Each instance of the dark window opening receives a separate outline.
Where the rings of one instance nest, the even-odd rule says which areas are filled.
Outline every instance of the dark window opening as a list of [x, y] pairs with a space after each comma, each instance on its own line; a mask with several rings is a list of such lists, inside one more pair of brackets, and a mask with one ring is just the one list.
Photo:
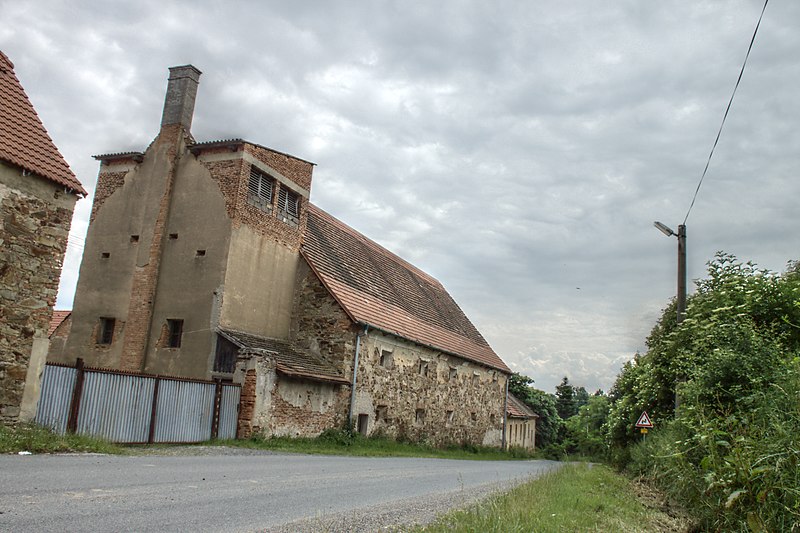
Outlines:
[[451, 381], [456, 379], [457, 377], [457, 368], [453, 367], [449, 367], [448, 379]]
[[272, 207], [272, 201], [274, 185], [274, 181], [272, 178], [253, 167], [251, 167], [250, 175], [248, 185], [248, 201], [263, 211], [271, 211]]
[[234, 373], [236, 362], [239, 349], [236, 345], [227, 339], [217, 334], [217, 339], [214, 366], [213, 371], [223, 373]]
[[283, 221], [289, 223], [296, 225], [299, 223], [299, 195], [282, 185], [280, 188], [278, 198], [278, 208]]
[[423, 424], [425, 420], [425, 410], [423, 409], [416, 409], [415, 416], [415, 423], [418, 424]]
[[379, 364], [383, 367], [388, 368], [392, 368], [392, 352], [387, 350], [382, 350], [381, 352]]
[[113, 340], [115, 324], [115, 318], [105, 317], [101, 317], [99, 327], [97, 342], [97, 344], [110, 345]]
[[429, 362], [424, 360], [420, 360], [419, 364], [418, 373], [423, 376], [427, 376], [428, 375], [429, 367]]
[[184, 321], [181, 319], [168, 319], [167, 321], [168, 333], [167, 346], [171, 348], [180, 348], [182, 339]]
[[376, 409], [376, 420], [381, 421], [386, 421], [388, 418], [388, 407], [385, 405], [378, 405]]
[[110, 253], [108, 252], [102, 252], [101, 257], [104, 259], [106, 259], [110, 258]]
[[178, 233], [171, 233], [170, 232], [169, 237], [171, 240], [175, 240], [178, 239]]
[[358, 432], [364, 436], [367, 436], [368, 426], [368, 414], [362, 414], [364, 413], [358, 415]]
[[131, 235], [130, 240], [131, 243], [138, 243], [139, 241], [139, 235]]
[[454, 412], [453, 410], [450, 410], [446, 411], [446, 426], [450, 426], [453, 423], [454, 419]]
[[199, 257], [205, 256], [206, 254], [206, 250], [197, 250], [196, 252], [196, 256]]
[[470, 416], [472, 421], [476, 421], [478, 420], [478, 416], [477, 412], [471, 412]]

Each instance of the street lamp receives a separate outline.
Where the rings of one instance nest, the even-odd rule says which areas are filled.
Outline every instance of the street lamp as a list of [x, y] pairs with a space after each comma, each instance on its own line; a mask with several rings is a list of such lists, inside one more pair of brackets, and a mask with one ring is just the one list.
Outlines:
[[677, 323], [680, 324], [683, 320], [685, 316], [687, 287], [686, 283], [687, 279], [686, 268], [686, 226], [682, 224], [678, 226], [678, 232], [676, 233], [670, 228], [661, 222], [655, 221], [653, 225], [668, 237], [676, 236], [678, 240], [678, 269], [677, 292]]

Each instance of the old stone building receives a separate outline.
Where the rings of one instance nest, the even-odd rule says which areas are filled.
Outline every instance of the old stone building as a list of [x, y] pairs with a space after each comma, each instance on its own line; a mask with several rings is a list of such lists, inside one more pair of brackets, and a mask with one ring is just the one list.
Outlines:
[[529, 406], [509, 392], [507, 406], [507, 434], [505, 444], [507, 448], [513, 447], [517, 447], [531, 450], [535, 450], [536, 426], [538, 415], [531, 410]]
[[48, 329], [57, 293], [59, 279], [75, 202], [86, 193], [50, 138], [14, 72], [14, 64], [0, 51], [0, 422], [15, 422], [22, 418], [32, 418], [37, 395], [38, 377], [44, 364], [48, 348]]
[[503, 437], [507, 368], [439, 282], [309, 202], [313, 163], [240, 139], [196, 143], [190, 131], [200, 72], [192, 66], [171, 68], [160, 133], [145, 151], [96, 156], [101, 166], [73, 311], [70, 335], [62, 351], [51, 352], [50, 360], [69, 363], [82, 356], [88, 365], [197, 378], [234, 380], [243, 384], [239, 434], [314, 435], [352, 420], [361, 432], [437, 442], [469, 442], [500, 446]]

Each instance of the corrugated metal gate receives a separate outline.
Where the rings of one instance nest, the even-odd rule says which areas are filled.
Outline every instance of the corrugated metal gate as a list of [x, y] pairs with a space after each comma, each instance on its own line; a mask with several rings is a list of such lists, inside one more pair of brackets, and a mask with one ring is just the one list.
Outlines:
[[39, 424], [50, 428], [60, 434], [71, 432], [96, 436], [120, 443], [173, 443], [202, 442], [213, 438], [228, 439], [235, 438], [241, 387], [235, 384], [139, 374], [83, 367], [82, 360], [74, 367], [47, 363], [42, 377], [41, 392], [35, 420]]

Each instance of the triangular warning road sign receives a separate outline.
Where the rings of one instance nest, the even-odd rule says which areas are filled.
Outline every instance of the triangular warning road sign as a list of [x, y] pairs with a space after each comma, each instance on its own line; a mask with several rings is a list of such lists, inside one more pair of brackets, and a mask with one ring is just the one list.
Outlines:
[[635, 427], [640, 428], [653, 428], [653, 424], [649, 416], [645, 410], [640, 416], [638, 420], [635, 425]]

